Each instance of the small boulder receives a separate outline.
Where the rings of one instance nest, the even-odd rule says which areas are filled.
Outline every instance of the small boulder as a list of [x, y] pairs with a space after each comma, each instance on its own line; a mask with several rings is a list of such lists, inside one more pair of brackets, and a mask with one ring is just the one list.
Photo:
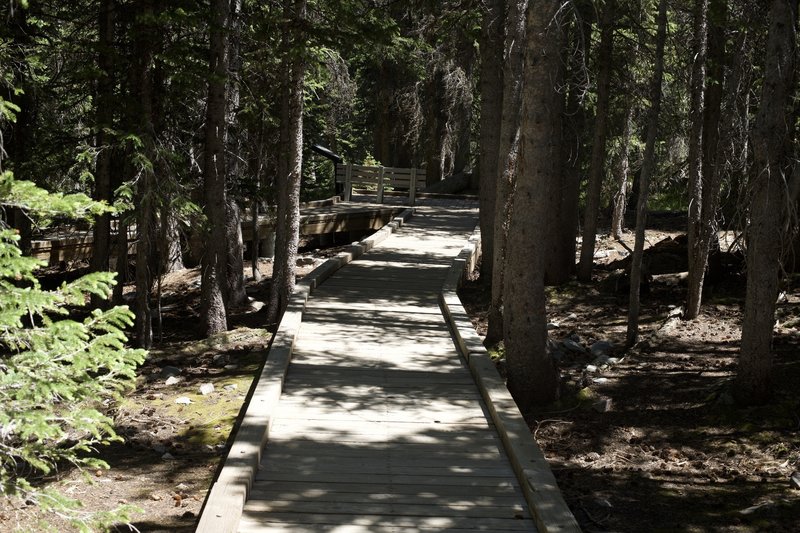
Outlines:
[[187, 397], [180, 397], [175, 400], [176, 405], [177, 404], [184, 405], [188, 405], [192, 403], [191, 399]]
[[165, 383], [167, 386], [171, 386], [176, 384], [182, 381], [182, 378], [177, 376], [171, 376], [166, 379]]
[[209, 394], [213, 392], [215, 389], [214, 385], [210, 383], [205, 383], [200, 386], [199, 390], [200, 394], [204, 395], [204, 396]]

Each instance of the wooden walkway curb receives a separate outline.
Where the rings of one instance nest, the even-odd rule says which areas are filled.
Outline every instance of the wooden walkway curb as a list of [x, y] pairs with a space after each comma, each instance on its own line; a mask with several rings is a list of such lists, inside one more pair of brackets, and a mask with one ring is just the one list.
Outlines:
[[539, 530], [543, 532], [580, 532], [581, 528], [564, 500], [547, 461], [534, 439], [516, 404], [510, 394], [483, 344], [481, 339], [474, 329], [457, 292], [466, 275], [474, 270], [480, 250], [480, 231], [477, 227], [471, 238], [451, 267], [440, 297], [441, 308], [450, 325], [460, 351], [467, 361], [472, 374], [496, 426]]
[[413, 209], [407, 209], [391, 222], [369, 237], [351, 246], [349, 251], [341, 253], [323, 263], [297, 284], [270, 347], [267, 358], [245, 411], [244, 417], [222, 467], [219, 476], [212, 486], [204, 504], [196, 531], [204, 533], [232, 533], [238, 530], [243, 508], [248, 496], [261, 461], [262, 450], [267, 441], [275, 412], [279, 400], [306, 304], [311, 293], [324, 281], [345, 265], [369, 251], [396, 231], [413, 215]]

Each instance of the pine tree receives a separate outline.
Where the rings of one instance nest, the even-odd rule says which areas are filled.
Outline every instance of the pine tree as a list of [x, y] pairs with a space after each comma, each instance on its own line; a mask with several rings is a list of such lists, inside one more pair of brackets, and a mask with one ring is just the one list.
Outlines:
[[[71, 464], [81, 468], [108, 468], [107, 464], [90, 455], [95, 446], [121, 440], [115, 431], [112, 419], [103, 412], [107, 404], [119, 400], [122, 392], [133, 385], [136, 367], [144, 360], [145, 352], [128, 348], [123, 330], [133, 324], [133, 314], [124, 306], [91, 311], [82, 320], [67, 318], [69, 309], [86, 305], [88, 295], [108, 298], [114, 283], [114, 274], [106, 272], [92, 273], [52, 291], [42, 290], [35, 276], [35, 270], [41, 265], [38, 260], [23, 256], [19, 246], [19, 234], [4, 226], [0, 231], [0, 490], [6, 498], [19, 498], [67, 518], [81, 531], [89, 531], [91, 527], [127, 519], [133, 508], [125, 507], [100, 515], [82, 512], [79, 503], [56, 492], [35, 487], [25, 476], [24, 472], [51, 473], [58, 465]], [[50, 194], [29, 182], [15, 182], [10, 171], [0, 175], [0, 206], [19, 208], [42, 225], [51, 217], [67, 215], [74, 218], [87, 218], [110, 210], [104, 205], [94, 202], [84, 195]]]

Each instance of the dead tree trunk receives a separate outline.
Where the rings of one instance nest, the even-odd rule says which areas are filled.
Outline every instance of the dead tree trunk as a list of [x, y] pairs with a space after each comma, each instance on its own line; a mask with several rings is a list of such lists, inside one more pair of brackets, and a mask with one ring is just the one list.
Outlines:
[[702, 288], [708, 254], [708, 250], [702, 250], [702, 227], [703, 219], [702, 208], [706, 191], [704, 191], [703, 160], [704, 151], [702, 145], [703, 138], [707, 44], [707, 20], [708, 0], [695, 0], [694, 42], [693, 51], [694, 58], [691, 81], [691, 102], [690, 111], [691, 127], [689, 139], [689, 198], [688, 221], [688, 295], [686, 313], [686, 318], [693, 319], [699, 314], [701, 301]]

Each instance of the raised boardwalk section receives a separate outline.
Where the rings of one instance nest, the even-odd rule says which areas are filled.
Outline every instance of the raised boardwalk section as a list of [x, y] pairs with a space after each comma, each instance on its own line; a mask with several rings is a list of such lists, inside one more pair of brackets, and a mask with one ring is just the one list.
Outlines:
[[[453, 281], [452, 261], [462, 250], [478, 220], [475, 207], [450, 205], [446, 207], [423, 206], [396, 232], [336, 272], [317, 287], [318, 280], [310, 280], [301, 301], [287, 311], [231, 452], [206, 504], [198, 531], [291, 532], [536, 531], [544, 516], [562, 511], [563, 500], [551, 506], [555, 485], [547, 469], [541, 492], [546, 509], [534, 519], [529, 508], [538, 491], [533, 482], [546, 464], [538, 451], [508, 459], [509, 432], [495, 427], [500, 404], [483, 402], [488, 388], [477, 384], [459, 349], [475, 339], [454, 341], [447, 321], [460, 311], [449, 309], [446, 319], [440, 306], [448, 307], [442, 286]], [[537, 530], [571, 531], [568, 519]], [[512, 430], [532, 442], [529, 431], [520, 418]], [[378, 243], [362, 241], [361, 252]], [[501, 379], [493, 386], [504, 390]]]

